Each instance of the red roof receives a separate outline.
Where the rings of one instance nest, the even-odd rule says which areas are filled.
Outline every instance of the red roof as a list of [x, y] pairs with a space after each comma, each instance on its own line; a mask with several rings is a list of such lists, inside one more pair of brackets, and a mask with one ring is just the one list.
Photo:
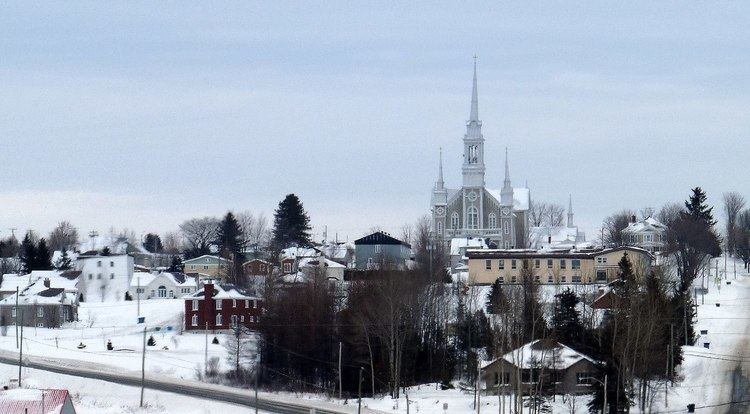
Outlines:
[[0, 414], [16, 414], [29, 412], [27, 414], [55, 414], [62, 413], [62, 408], [66, 401], [70, 399], [68, 391], [59, 389], [24, 389], [15, 389], [0, 391]]

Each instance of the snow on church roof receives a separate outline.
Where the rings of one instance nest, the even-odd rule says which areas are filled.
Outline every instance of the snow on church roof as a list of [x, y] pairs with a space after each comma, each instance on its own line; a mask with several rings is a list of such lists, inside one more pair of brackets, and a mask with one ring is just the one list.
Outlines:
[[[530, 189], [523, 187], [518, 188], [513, 188], [513, 209], [517, 211], [524, 211], [529, 210], [529, 201]], [[499, 202], [501, 199], [501, 190], [487, 189], [487, 191]]]

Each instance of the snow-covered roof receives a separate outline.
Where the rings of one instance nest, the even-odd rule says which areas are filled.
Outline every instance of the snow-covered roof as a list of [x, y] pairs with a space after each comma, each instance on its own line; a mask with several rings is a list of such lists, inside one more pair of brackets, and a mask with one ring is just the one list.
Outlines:
[[[563, 370], [568, 368], [581, 360], [586, 360], [595, 364], [595, 360], [583, 354], [576, 351], [565, 345], [558, 342], [545, 340], [534, 340], [516, 349], [505, 354], [501, 357], [507, 362], [523, 369], [527, 369], [544, 367], [559, 370]], [[482, 365], [483, 369], [497, 361], [500, 357], [493, 360]]]
[[[39, 279], [29, 286], [22, 290], [18, 296], [18, 303], [22, 305], [27, 304], [71, 304], [76, 302], [77, 296], [77, 288], [75, 285], [78, 279], [72, 280], [62, 277], [57, 277], [53, 278], [49, 278], [49, 286], [44, 285], [47, 279]], [[0, 305], [15, 305], [16, 301], [16, 293], [0, 301]]]
[[141, 287], [150, 285], [155, 280], [160, 277], [168, 278], [175, 286], [190, 287], [197, 287], [197, 285], [194, 277], [189, 277], [182, 273], [172, 272], [151, 273], [149, 272], [134, 272], [132, 279], [131, 277], [130, 287], [133, 288]]
[[577, 244], [584, 241], [585, 235], [578, 231], [577, 227], [558, 226], [552, 227], [543, 226], [539, 227], [531, 227], [529, 230], [529, 247], [538, 249], [549, 248], [554, 248], [558, 246], [563, 246], [569, 249], [575, 248]]
[[69, 271], [63, 272], [55, 270], [45, 271], [37, 270], [25, 275], [7, 274], [3, 275], [3, 280], [0, 286], [0, 291], [7, 292], [15, 292], [17, 286], [22, 291], [46, 279], [50, 279], [50, 286], [54, 288], [62, 288], [70, 292], [77, 290], [78, 278], [81, 272], [77, 271]]
[[204, 287], [192, 295], [186, 297], [186, 299], [201, 298], [205, 296], [205, 288], [210, 285], [213, 286], [214, 293], [212, 297], [214, 299], [258, 299], [249, 292], [235, 285], [226, 283], [214, 283], [208, 282]]
[[204, 255], [190, 259], [184, 260], [182, 264], [190, 264], [205, 263], [208, 261], [222, 262], [229, 263], [230, 261], [224, 258], [218, 256], [212, 255]]
[[33, 281], [30, 274], [25, 275], [9, 274], [4, 274], [2, 279], [2, 283], [0, 283], [0, 291], [5, 292], [15, 292], [17, 287], [20, 290], [22, 290], [31, 284]]
[[282, 259], [292, 258], [313, 257], [317, 257], [321, 255], [320, 251], [316, 249], [311, 247], [307, 248], [303, 247], [290, 247], [282, 250], [280, 255]]
[[668, 228], [656, 219], [652, 217], [650, 217], [643, 220], [638, 221], [629, 223], [627, 227], [622, 231], [629, 233], [635, 233], [643, 231], [664, 231]]
[[[530, 189], [523, 187], [513, 188], [513, 210], [518, 211], [525, 211], [529, 209], [529, 203]], [[501, 199], [501, 190], [493, 189], [485, 189], [499, 202]]]
[[324, 257], [314, 257], [312, 258], [302, 258], [299, 262], [298, 267], [316, 267], [321, 265], [320, 261], [323, 260], [323, 266], [333, 268], [343, 268], [347, 267]]
[[328, 242], [319, 247], [320, 250], [326, 257], [334, 259], [342, 260], [347, 259], [347, 255], [354, 249], [354, 246], [348, 243], [342, 243]]
[[455, 238], [451, 239], [450, 250], [450, 254], [455, 256], [462, 254], [461, 249], [465, 249], [469, 248], [476, 249], [485, 249], [489, 248], [486, 238], [476, 237], [463, 237], [461, 238]]
[[0, 391], [0, 414], [17, 414], [21, 413], [32, 414], [57, 414], [62, 412], [63, 405], [70, 399], [69, 394], [67, 390], [52, 389], [33, 389], [18, 388]]

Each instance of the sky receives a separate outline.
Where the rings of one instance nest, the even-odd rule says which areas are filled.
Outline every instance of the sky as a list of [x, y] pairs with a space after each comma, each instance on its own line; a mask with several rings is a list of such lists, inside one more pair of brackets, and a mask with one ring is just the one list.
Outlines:
[[750, 122], [750, 4], [739, 2], [704, 5], [680, 2], [502, 2], [397, 2], [157, 2], [0, 2], [0, 237], [14, 228], [49, 232], [59, 220], [69, 220], [83, 233], [126, 227], [139, 233], [172, 231], [186, 218], [243, 211], [269, 216], [287, 193], [300, 195], [318, 238], [326, 227], [330, 237], [353, 240], [375, 226], [394, 232], [429, 212], [431, 189], [436, 178], [439, 147], [443, 147], [446, 185], [460, 186], [463, 136], [469, 113], [473, 54], [478, 55], [479, 113], [483, 123], [488, 188], [502, 187], [504, 147], [509, 147], [511, 179], [516, 187], [528, 183], [535, 200], [565, 204], [572, 194], [576, 221], [589, 235], [597, 234], [603, 218], [624, 208], [637, 210], [687, 198], [691, 187], [702, 186], [717, 206], [724, 191], [739, 191], [749, 198]]

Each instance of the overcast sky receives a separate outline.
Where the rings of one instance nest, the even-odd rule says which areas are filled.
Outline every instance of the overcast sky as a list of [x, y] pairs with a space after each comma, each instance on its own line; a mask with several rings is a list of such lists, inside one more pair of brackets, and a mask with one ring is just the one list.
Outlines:
[[127, 227], [137, 232], [174, 230], [185, 218], [246, 210], [271, 216], [278, 202], [290, 191], [299, 194], [318, 232], [327, 224], [330, 235], [353, 239], [375, 225], [392, 231], [428, 212], [431, 188], [437, 175], [438, 147], [444, 147], [446, 184], [460, 186], [461, 142], [469, 112], [472, 54], [479, 54], [479, 110], [483, 125], [488, 187], [501, 188], [503, 147], [510, 148], [512, 182], [518, 186], [528, 182], [535, 199], [565, 204], [572, 193], [577, 222], [592, 236], [604, 217], [622, 208], [637, 209], [685, 199], [691, 187], [701, 185], [717, 205], [723, 191], [737, 190], [750, 197], [750, 27], [750, 6], [741, 2], [700, 8], [691, 3], [551, 3], [532, 8], [527, 5], [468, 4], [440, 7], [427, 3], [402, 2], [397, 7], [348, 2], [304, 5], [276, 1], [227, 3], [145, 2], [40, 3], [0, 1], [0, 236], [14, 227], [49, 231], [58, 220], [68, 219], [82, 231]]

